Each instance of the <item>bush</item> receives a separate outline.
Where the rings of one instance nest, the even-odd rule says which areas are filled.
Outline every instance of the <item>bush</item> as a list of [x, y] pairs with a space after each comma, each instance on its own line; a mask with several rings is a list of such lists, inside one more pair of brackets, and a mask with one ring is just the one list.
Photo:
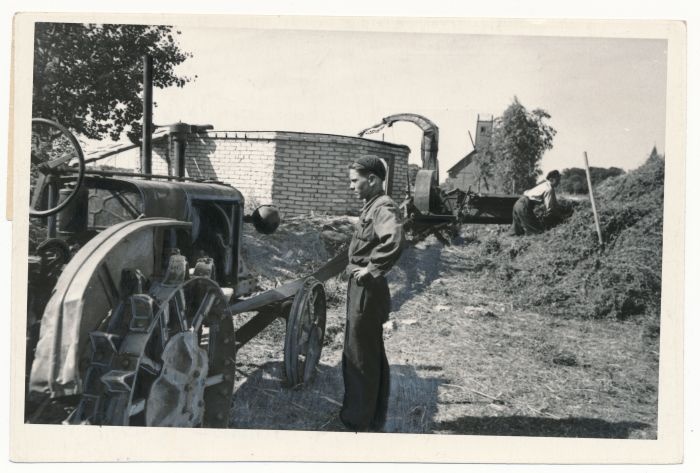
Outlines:
[[[560, 185], [560, 190], [565, 193], [576, 194], [584, 194], [588, 193], [588, 187], [585, 169], [579, 168], [567, 168], [562, 171], [562, 175]], [[604, 168], [590, 167], [591, 176], [591, 180], [594, 186], [599, 184], [609, 178], [618, 176], [624, 173], [624, 170], [616, 167]]]

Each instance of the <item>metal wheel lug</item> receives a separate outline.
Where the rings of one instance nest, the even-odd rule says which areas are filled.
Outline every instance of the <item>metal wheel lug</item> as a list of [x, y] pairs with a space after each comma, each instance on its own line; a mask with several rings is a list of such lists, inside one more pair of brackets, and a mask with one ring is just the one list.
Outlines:
[[[198, 304], [199, 281], [188, 287], [160, 287], [160, 281], [154, 281], [153, 285], [143, 286], [149, 294], [129, 295], [121, 304], [125, 309], [113, 310], [121, 319], [114, 319], [114, 326], [128, 331], [119, 335], [91, 335], [94, 344], [91, 365], [96, 374], [85, 379], [97, 382], [98, 413], [90, 414], [88, 403], [79, 408], [85, 412], [79, 415], [91, 423], [130, 422], [134, 415], [144, 416], [146, 423], [165, 427], [202, 425], [226, 426], [230, 416], [229, 410], [221, 405], [232, 397], [236, 363], [234, 349], [235, 337], [232, 322], [223, 318], [219, 321], [218, 292], [214, 291], [214, 298], [206, 293], [202, 302]], [[205, 336], [203, 331], [193, 332], [192, 326], [205, 328], [209, 324], [208, 345], [204, 346]], [[197, 309], [197, 324], [189, 323], [189, 309]], [[125, 407], [118, 403], [100, 404], [111, 400], [124, 401]], [[108, 414], [102, 414], [108, 407], [115, 412]], [[217, 289], [215, 282], [207, 282], [213, 289]], [[92, 396], [92, 391], [86, 388], [85, 395]], [[105, 377], [104, 370], [109, 369], [110, 376]], [[173, 390], [177, 397], [168, 398]], [[187, 283], [179, 281], [180, 286]]]

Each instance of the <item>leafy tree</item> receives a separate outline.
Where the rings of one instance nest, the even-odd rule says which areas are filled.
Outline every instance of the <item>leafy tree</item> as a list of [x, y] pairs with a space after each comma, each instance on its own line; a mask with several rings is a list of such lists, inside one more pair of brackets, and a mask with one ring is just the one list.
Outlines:
[[481, 174], [487, 178], [493, 177], [496, 182], [500, 183], [501, 191], [514, 193], [522, 191], [534, 185], [541, 172], [540, 165], [542, 157], [545, 151], [552, 148], [553, 139], [556, 134], [556, 130], [546, 122], [552, 117], [543, 109], [536, 109], [529, 111], [514, 97], [513, 102], [504, 112], [502, 116], [495, 119], [492, 137], [488, 147], [480, 154], [478, 165]]
[[496, 165], [496, 158], [494, 152], [495, 147], [493, 144], [493, 137], [490, 142], [476, 153], [473, 160], [474, 164], [474, 173], [477, 184], [477, 191], [481, 193], [481, 185], [483, 184], [487, 191], [491, 191], [496, 189], [491, 189], [490, 185], [494, 180], [494, 176]]
[[588, 192], [586, 179], [585, 170], [581, 168], [565, 168], [561, 174], [561, 180], [559, 188], [562, 192], [574, 194], [582, 194]]
[[174, 68], [193, 55], [181, 50], [174, 38], [179, 33], [169, 26], [61, 23], [37, 23], [35, 27], [32, 116], [53, 119], [77, 133], [93, 139], [100, 139], [108, 135], [116, 141], [125, 130], [131, 142], [139, 143], [141, 131], [142, 106], [141, 95], [143, 90], [142, 55], [152, 55], [154, 64], [153, 77], [154, 87], [164, 88], [170, 86], [183, 87], [192, 78], [176, 76]]
[[[586, 179], [585, 169], [579, 168], [567, 168], [562, 171], [562, 176], [560, 184], [561, 191], [574, 194], [584, 194], [588, 192], [587, 177]], [[591, 177], [591, 181], [594, 186], [607, 179], [613, 177], [623, 174], [625, 172], [621, 168], [613, 167], [608, 168], [590, 167]]]

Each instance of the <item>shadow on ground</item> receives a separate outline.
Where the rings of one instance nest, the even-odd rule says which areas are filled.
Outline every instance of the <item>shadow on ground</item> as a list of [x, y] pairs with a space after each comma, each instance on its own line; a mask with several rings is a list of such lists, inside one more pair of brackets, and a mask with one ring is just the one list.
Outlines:
[[620, 422], [610, 422], [599, 419], [589, 418], [572, 418], [558, 419], [522, 416], [481, 417], [464, 416], [453, 420], [436, 423], [433, 430], [437, 433], [444, 433], [468, 435], [532, 436], [539, 437], [567, 437], [590, 438], [629, 438], [632, 431], [648, 428], [648, 424], [637, 422], [624, 421]]
[[388, 277], [390, 283], [395, 284], [396, 289], [392, 288], [392, 311], [396, 312], [408, 301], [424, 291], [434, 281], [440, 276], [442, 262], [441, 255], [444, 244], [437, 242], [433, 242], [420, 248], [410, 247], [404, 249], [399, 261]]
[[[317, 369], [316, 377], [311, 385], [297, 388], [284, 387], [284, 365], [280, 362], [268, 362], [249, 373], [241, 372], [246, 378], [235, 391], [230, 426], [234, 428], [255, 429], [335, 431], [346, 430], [336, 418], [341, 406], [344, 389], [340, 364], [333, 366], [321, 364]], [[419, 376], [410, 365], [391, 365], [391, 391], [385, 432], [429, 433], [437, 410], [438, 388], [445, 380], [438, 378]]]

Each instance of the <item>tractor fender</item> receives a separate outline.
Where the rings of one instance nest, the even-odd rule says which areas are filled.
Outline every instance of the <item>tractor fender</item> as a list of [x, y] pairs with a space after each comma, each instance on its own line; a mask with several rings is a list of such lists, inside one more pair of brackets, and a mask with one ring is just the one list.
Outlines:
[[121, 223], [108, 228], [86, 243], [67, 264], [58, 280], [43, 314], [39, 338], [31, 371], [29, 386], [30, 392], [45, 394], [55, 397], [81, 394], [85, 358], [89, 342], [89, 332], [95, 330], [107, 319], [109, 312], [117, 303], [120, 298], [119, 289], [122, 269], [138, 269], [147, 277], [151, 276], [162, 253], [162, 230], [173, 229], [190, 230], [192, 223], [162, 218], [144, 218]]

